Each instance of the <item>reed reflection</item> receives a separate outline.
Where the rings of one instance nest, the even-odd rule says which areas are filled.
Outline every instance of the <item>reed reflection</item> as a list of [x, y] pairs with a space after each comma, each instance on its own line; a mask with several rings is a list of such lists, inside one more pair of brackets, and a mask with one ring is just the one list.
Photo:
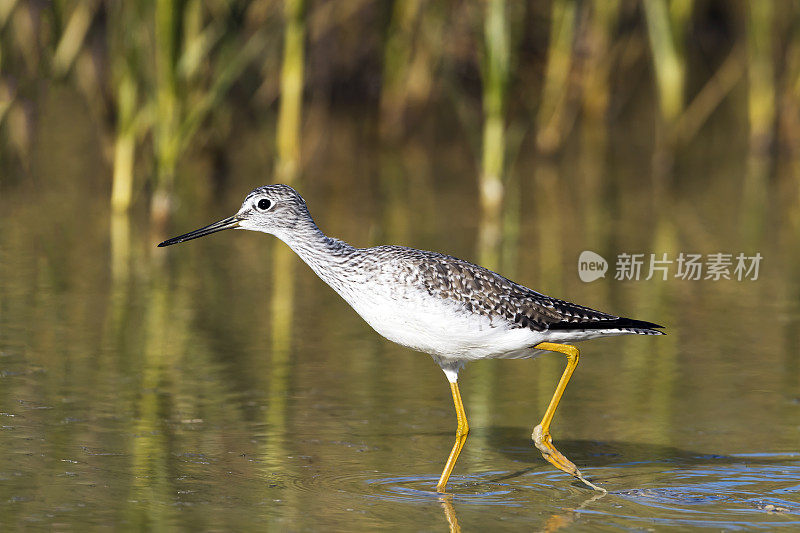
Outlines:
[[131, 264], [132, 259], [131, 226], [130, 218], [127, 213], [114, 213], [110, 220], [110, 266], [111, 274], [110, 323], [110, 330], [114, 339], [124, 339], [123, 332], [126, 327], [127, 314], [130, 304]]
[[182, 320], [174, 311], [170, 303], [170, 293], [163, 268], [152, 268], [145, 318], [144, 344], [140, 393], [134, 405], [136, 412], [133, 433], [130, 445], [132, 482], [129, 500], [136, 501], [137, 505], [128, 507], [130, 521], [140, 528], [154, 528], [172, 521], [173, 507], [168, 503], [173, 501], [175, 492], [171, 474], [173, 470], [170, 459], [174, 454], [174, 436], [168, 421], [172, 417], [173, 405], [174, 363], [181, 349], [171, 341], [181, 337]]

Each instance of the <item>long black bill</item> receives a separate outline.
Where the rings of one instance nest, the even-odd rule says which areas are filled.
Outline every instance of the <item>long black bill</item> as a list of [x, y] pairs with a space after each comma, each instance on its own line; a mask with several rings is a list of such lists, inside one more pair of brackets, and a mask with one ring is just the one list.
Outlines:
[[157, 245], [159, 247], [163, 247], [183, 242], [201, 237], [224, 230], [238, 227], [240, 220], [236, 216], [232, 216], [199, 229], [193, 231], [164, 241]]

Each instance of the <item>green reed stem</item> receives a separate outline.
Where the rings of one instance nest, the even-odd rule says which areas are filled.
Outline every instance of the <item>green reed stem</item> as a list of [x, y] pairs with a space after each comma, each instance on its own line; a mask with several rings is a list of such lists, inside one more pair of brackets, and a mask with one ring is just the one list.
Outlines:
[[675, 20], [674, 16], [687, 18], [691, 11], [684, 8], [674, 11], [671, 19], [666, 0], [644, 0], [643, 4], [655, 75], [659, 106], [662, 118], [669, 124], [674, 124], [679, 117], [684, 105], [685, 62], [680, 52], [681, 41], [675, 38], [673, 24], [675, 28], [681, 28], [689, 20]]
[[281, 80], [281, 95], [277, 131], [278, 159], [276, 169], [276, 174], [280, 182], [293, 183], [299, 170], [300, 148], [300, 134], [304, 72], [304, 41], [305, 37], [304, 0], [286, 0], [284, 14], [286, 22]]
[[560, 144], [563, 134], [562, 128], [564, 107], [566, 99], [568, 77], [572, 60], [572, 52], [575, 29], [575, 20], [576, 4], [574, 0], [554, 0], [552, 7], [549, 42], [547, 52], [547, 62], [544, 78], [544, 83], [536, 117], [537, 127], [537, 146], [540, 151], [547, 153], [554, 151]]
[[753, 149], [763, 151], [770, 142], [775, 118], [775, 83], [773, 61], [773, 20], [774, 6], [772, 2], [752, 2], [747, 4], [746, 28], [747, 34], [748, 104], [748, 113], [751, 145]]
[[500, 216], [503, 198], [503, 178], [505, 159], [505, 102], [509, 68], [509, 41], [504, 0], [490, 0], [487, 5], [484, 32], [485, 56], [483, 66], [483, 141], [480, 182], [480, 202], [482, 213], [481, 233], [479, 246], [482, 264], [496, 267], [499, 260]]
[[137, 100], [137, 90], [136, 83], [128, 69], [124, 69], [120, 79], [116, 86], [117, 94], [117, 121], [114, 154], [111, 203], [113, 211], [122, 212], [129, 210], [132, 200], [136, 141], [135, 120]]

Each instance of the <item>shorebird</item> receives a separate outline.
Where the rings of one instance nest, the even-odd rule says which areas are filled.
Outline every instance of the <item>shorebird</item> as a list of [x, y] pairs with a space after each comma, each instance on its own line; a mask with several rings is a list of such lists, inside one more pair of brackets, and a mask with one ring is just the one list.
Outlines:
[[437, 484], [437, 492], [445, 492], [448, 480], [466, 440], [469, 429], [458, 385], [458, 373], [467, 362], [491, 358], [532, 358], [544, 351], [557, 352], [566, 356], [567, 364], [541, 421], [533, 430], [531, 438], [545, 460], [594, 489], [606, 491], [587, 480], [575, 465], [554, 447], [549, 429], [559, 402], [579, 361], [579, 351], [572, 343], [595, 338], [627, 334], [660, 335], [657, 324], [612, 315], [538, 293], [485, 268], [451, 256], [399, 246], [356, 247], [326, 235], [317, 227], [302, 197], [288, 185], [277, 184], [259, 187], [250, 192], [235, 215], [191, 232], [163, 241], [159, 247], [180, 243], [227, 229], [244, 229], [272, 234], [288, 245], [319, 277], [339, 294], [375, 331], [395, 343], [431, 355], [449, 380], [457, 418], [455, 442]]

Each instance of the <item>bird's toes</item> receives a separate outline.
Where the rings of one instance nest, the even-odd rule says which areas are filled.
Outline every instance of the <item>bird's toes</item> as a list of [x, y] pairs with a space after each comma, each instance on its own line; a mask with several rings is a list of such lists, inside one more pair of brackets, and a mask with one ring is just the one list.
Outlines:
[[556, 449], [552, 443], [552, 437], [549, 433], [544, 431], [541, 425], [537, 425], [534, 429], [532, 435], [532, 439], [536, 447], [541, 453], [544, 459], [551, 463], [555, 467], [577, 478], [582, 478], [581, 473], [575, 465], [560, 452]]
[[568, 459], [560, 452], [556, 449], [552, 443], [552, 437], [549, 432], [545, 432], [541, 425], [537, 425], [534, 429], [531, 436], [534, 443], [537, 448], [541, 453], [544, 459], [560, 470], [571, 475], [593, 489], [605, 493], [606, 489], [597, 486], [585, 478], [575, 464]]

